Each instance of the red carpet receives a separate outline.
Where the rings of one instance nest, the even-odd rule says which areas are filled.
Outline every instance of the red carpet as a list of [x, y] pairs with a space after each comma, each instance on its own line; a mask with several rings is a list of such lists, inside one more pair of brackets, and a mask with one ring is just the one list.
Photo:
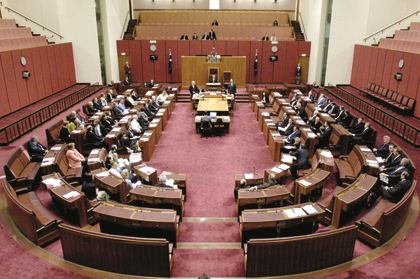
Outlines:
[[239, 222], [182, 222], [180, 228], [180, 233], [179, 242], [240, 242], [239, 226]]

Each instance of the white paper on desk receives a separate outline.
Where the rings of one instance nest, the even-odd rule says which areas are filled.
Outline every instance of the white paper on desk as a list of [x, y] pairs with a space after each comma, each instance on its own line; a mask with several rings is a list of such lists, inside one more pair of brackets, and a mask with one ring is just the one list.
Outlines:
[[88, 162], [100, 162], [100, 158], [88, 158]]
[[300, 183], [304, 186], [310, 186], [311, 184], [312, 183], [304, 179], [302, 179], [298, 181]]
[[379, 164], [384, 163], [385, 160], [381, 157], [376, 157], [376, 159]]
[[150, 174], [154, 172], [155, 170], [154, 168], [147, 166], [143, 166], [145, 167], [140, 168], [141, 171], [147, 174]]
[[52, 157], [50, 158], [44, 158], [42, 161], [41, 166], [47, 166], [53, 164], [53, 163], [55, 159], [56, 158]]
[[152, 135], [152, 132], [146, 132], [142, 135], [145, 136], [147, 137]]
[[42, 181], [45, 185], [53, 187], [56, 187], [61, 186], [61, 182], [60, 179], [52, 178], [48, 178]]
[[161, 120], [159, 119], [154, 119], [150, 122], [152, 123], [156, 123], [155, 124], [159, 122]]
[[132, 163], [137, 163], [142, 161], [142, 154], [140, 153], [132, 153], [131, 155], [130, 153], [129, 161]]
[[157, 126], [157, 124], [152, 123], [148, 126], [151, 128], [156, 128]]
[[379, 163], [375, 160], [372, 160], [368, 159], [366, 160], [368, 164], [377, 164]]
[[330, 116], [329, 115], [328, 113], [321, 113], [321, 116], [326, 117]]
[[293, 209], [286, 209], [282, 211], [286, 214], [286, 215], [288, 218], [292, 218], [297, 217], [297, 216]]
[[115, 169], [111, 168], [109, 171], [109, 173], [113, 175], [114, 176], [119, 177], [117, 178], [122, 178], [121, 174]]
[[316, 136], [316, 134], [312, 132], [309, 132], [308, 135], [308, 137], [313, 138], [317, 137]]
[[372, 150], [371, 149], [363, 147], [361, 147], [360, 150], [364, 152], [368, 152]]
[[91, 151], [91, 155], [95, 155], [99, 154], [100, 149], [99, 151], [99, 149], [94, 149]]
[[109, 176], [109, 171], [105, 171], [103, 172], [97, 173], [96, 176], [99, 177], [105, 177]]
[[292, 156], [288, 154], [282, 154], [281, 161], [285, 163], [289, 163], [289, 164], [293, 163], [293, 156]]
[[284, 164], [280, 164], [280, 165], [276, 167], [282, 170], [288, 170], [290, 167], [288, 165]]
[[388, 175], [381, 173], [379, 177], [380, 177], [380, 180], [387, 184], [389, 183], [389, 179]]
[[277, 167], [274, 167], [270, 169], [271, 171], [277, 174], [281, 172], [283, 170]]
[[322, 156], [330, 158], [333, 157], [332, 153], [328, 150], [322, 150], [321, 153]]
[[71, 198], [80, 196], [80, 193], [76, 191], [72, 191], [62, 196], [66, 199], [70, 199]]
[[296, 216], [300, 217], [301, 216], [305, 216], [307, 215], [305, 211], [302, 210], [302, 208], [293, 208], [293, 210], [296, 215]]
[[121, 127], [116, 127], [112, 129], [111, 132], [119, 132], [121, 129]]
[[311, 132], [311, 129], [309, 128], [303, 128], [304, 131]]
[[61, 150], [62, 147], [60, 146], [54, 146], [50, 149], [54, 151], [58, 151]]
[[310, 214], [314, 214], [318, 212], [313, 206], [314, 205], [309, 204], [302, 207], [302, 208], [306, 213]]
[[245, 173], [244, 175], [245, 179], [252, 179], [254, 177], [253, 173]]
[[267, 112], [262, 112], [261, 115], [263, 116], [267, 116], [267, 117], [271, 115]]

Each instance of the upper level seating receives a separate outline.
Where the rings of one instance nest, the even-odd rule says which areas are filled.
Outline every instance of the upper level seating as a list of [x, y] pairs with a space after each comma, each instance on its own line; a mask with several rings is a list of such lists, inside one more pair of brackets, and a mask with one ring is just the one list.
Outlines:
[[61, 221], [57, 220], [41, 203], [34, 192], [30, 192], [18, 195], [16, 193], [10, 185], [10, 184], [3, 179], [0, 182], [2, 185], [6, 196], [9, 213], [14, 223], [27, 238], [36, 244], [41, 246], [59, 237], [58, 229], [58, 225]]
[[221, 11], [213, 12], [215, 11], [180, 10], [164, 11], [160, 10], [158, 11], [141, 11], [139, 15], [139, 23], [142, 25], [158, 25], [162, 24], [171, 25], [180, 25], [197, 24], [210, 26], [212, 22], [216, 19], [219, 25], [242, 25], [273, 26], [274, 19], [278, 21], [278, 26], [289, 26], [289, 18], [288, 14], [283, 12], [263, 11]]
[[62, 142], [60, 136], [60, 131], [65, 121], [61, 120], [54, 124], [50, 127], [45, 130], [47, 140], [49, 148], [53, 146], [58, 143], [60, 143]]
[[[220, 26], [212, 27], [216, 34], [218, 40], [260, 40], [266, 34], [270, 35], [275, 34], [278, 40], [294, 40], [292, 27], [276, 27], [268, 26], [270, 27], [248, 26], [245, 28], [242, 26], [231, 25], [227, 26]], [[151, 26], [136, 26], [136, 31], [135, 39], [171, 39], [178, 40], [182, 34], [187, 34], [190, 38], [194, 32], [197, 33], [200, 39], [203, 34], [209, 32], [211, 26], [197, 25], [174, 26], [160, 25], [155, 25]]]
[[396, 39], [392, 39], [382, 38], [379, 43], [379, 47], [394, 50], [409, 52], [420, 54], [420, 42], [414, 41], [400, 40]]
[[12, 28], [16, 27], [16, 21], [13, 19], [0, 19], [0, 28]]
[[420, 42], [420, 30], [418, 31], [413, 31], [399, 30], [397, 31], [396, 31], [394, 39], [405, 41], [411, 41]]
[[325, 268], [349, 261], [353, 258], [354, 251], [357, 233], [357, 227], [353, 225], [347, 227], [320, 233], [309, 235], [283, 238], [261, 239], [252, 239], [248, 241], [245, 251], [246, 255], [245, 262], [247, 277], [276, 276], [307, 272]]
[[164, 239], [155, 239], [132, 237], [113, 235], [92, 231], [85, 230], [71, 226], [63, 224], [59, 226], [64, 259], [76, 263], [94, 268], [108, 271], [135, 275], [165, 277], [169, 277], [173, 261], [172, 252], [172, 246]]
[[37, 162], [31, 162], [30, 157], [27, 151], [21, 146], [16, 151], [10, 158], [4, 167], [5, 174], [8, 182], [12, 185], [14, 189], [18, 190], [27, 191], [32, 190], [33, 186], [34, 186], [41, 163]]
[[404, 113], [413, 113], [415, 105], [416, 100], [383, 87], [374, 83], [368, 83], [368, 89], [364, 91], [367, 95], [388, 105]]
[[32, 37], [31, 29], [23, 27], [24, 28], [18, 28], [14, 27], [16, 28], [0, 28], [0, 38], [5, 39], [9, 39], [27, 37]]
[[393, 203], [385, 199], [381, 199], [378, 203], [375, 204], [373, 208], [356, 223], [359, 227], [358, 236], [361, 240], [375, 247], [381, 245], [390, 239], [399, 229], [404, 223], [410, 209], [410, 205], [416, 189], [417, 181], [414, 180], [409, 190], [398, 203]]

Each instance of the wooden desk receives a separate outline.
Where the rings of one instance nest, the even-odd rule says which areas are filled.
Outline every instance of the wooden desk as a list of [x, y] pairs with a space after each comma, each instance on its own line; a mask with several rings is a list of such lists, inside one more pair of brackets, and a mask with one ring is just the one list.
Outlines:
[[331, 173], [327, 171], [317, 168], [307, 175], [295, 181], [294, 193], [295, 203], [301, 203], [308, 200], [310, 196], [314, 190], [321, 189], [321, 195], [322, 193], [322, 189], [326, 183]]
[[142, 153], [143, 159], [144, 161], [148, 161], [150, 160], [154, 150], [155, 144], [155, 137], [154, 129], [149, 129], [145, 131], [139, 140], [139, 145], [142, 149]]
[[93, 211], [100, 220], [100, 226], [101, 232], [105, 233], [130, 236], [146, 237], [161, 238], [165, 238], [176, 246], [178, 231], [178, 218], [176, 214], [176, 211], [168, 209], [161, 209], [143, 208], [108, 202], [103, 202], [93, 210]]
[[269, 144], [269, 148], [271, 156], [274, 162], [276, 162], [280, 161], [281, 150], [284, 144], [284, 142], [282, 137], [278, 131], [270, 131], [269, 134], [269, 141], [268, 139]]
[[108, 146], [108, 149], [111, 149], [111, 146], [114, 144], [118, 144], [118, 138], [124, 133], [125, 129], [121, 127], [115, 127], [105, 136], [104, 141]]
[[349, 153], [350, 139], [351, 141], [352, 135], [347, 129], [346, 129], [341, 125], [337, 124], [333, 124], [331, 125], [332, 129], [330, 140], [329, 140], [331, 144], [335, 145], [339, 154], [340, 155], [344, 155]]
[[127, 202], [127, 197], [129, 189], [125, 181], [121, 178], [115, 176], [111, 174], [107, 171], [103, 171], [95, 173], [94, 178], [94, 184], [100, 189], [106, 190], [110, 194], [111, 198], [121, 203], [126, 204]]
[[75, 145], [75, 148], [80, 152], [82, 152], [82, 144], [84, 140], [85, 132], [86, 134], [86, 129], [83, 127], [79, 127], [75, 129], [70, 133], [70, 138], [74, 141]]
[[228, 107], [228, 103], [226, 99], [224, 98], [209, 98], [205, 97], [207, 98], [200, 99], [198, 104], [197, 111], [198, 112], [227, 112], [229, 111]]
[[311, 158], [315, 151], [315, 149], [318, 143], [318, 138], [317, 136], [310, 128], [306, 127], [301, 127], [300, 129], [302, 142], [304, 142], [308, 151], [309, 158], [310, 156]]
[[326, 121], [326, 123], [331, 124], [336, 122], [334, 118], [331, 117], [328, 113], [322, 112], [318, 114], [319, 119], [320, 117], [320, 121], [323, 125]]
[[366, 200], [369, 194], [373, 189], [378, 182], [378, 178], [371, 176], [367, 174], [361, 174], [354, 183], [339, 193], [334, 196], [333, 207], [333, 211], [331, 221], [331, 226], [335, 228], [339, 227], [342, 221], [343, 212], [350, 214], [353, 209], [357, 210], [357, 207], [363, 207]]
[[269, 118], [264, 118], [263, 123], [263, 133], [267, 146], [269, 143], [269, 136], [271, 131], [276, 131], [276, 124], [278, 117], [271, 117]]
[[280, 164], [278, 164], [273, 167], [269, 169], [265, 169], [264, 172], [264, 181], [268, 181], [271, 175], [272, 179], [278, 180], [285, 176], [289, 174], [289, 169], [291, 168], [287, 165], [282, 163]]
[[148, 166], [145, 164], [139, 164], [141, 165], [132, 166], [132, 169], [134, 173], [142, 179], [148, 182], [152, 185], [156, 185], [158, 182], [157, 170], [155, 168]]
[[260, 175], [255, 173], [247, 173], [243, 174], [236, 174], [235, 177], [235, 187], [238, 188], [240, 187], [240, 181], [245, 178], [247, 185], [251, 186], [255, 185], [262, 184], [264, 180], [263, 176]]
[[319, 168], [324, 170], [326, 171], [333, 172], [335, 164], [333, 155], [330, 150], [326, 149], [317, 149], [315, 153], [315, 160], [317, 160]]
[[[317, 203], [305, 203], [304, 204], [294, 205], [278, 208], [264, 209], [244, 210], [239, 218], [240, 224], [241, 238], [242, 244], [252, 238], [269, 238], [273, 237], [297, 235], [313, 233], [317, 230], [319, 221], [325, 212]], [[296, 211], [302, 213], [302, 215], [295, 215]], [[303, 208], [307, 208], [308, 205], [312, 211]]]
[[183, 215], [184, 203], [182, 197], [183, 197], [182, 190], [173, 188], [162, 187], [143, 185], [139, 185], [130, 191], [130, 202], [134, 202], [142, 206], [157, 208], [161, 208], [172, 209], [176, 210], [178, 215], [182, 217]]
[[[217, 116], [215, 117], [211, 117], [211, 123], [216, 123], [217, 119], [222, 119], [223, 122], [225, 126], [226, 133], [229, 133], [230, 127], [230, 117], [228, 116]], [[196, 133], [199, 133], [200, 129], [201, 121], [202, 116], [195, 116], [195, 123]]]
[[257, 208], [263, 208], [277, 206], [283, 206], [283, 201], [290, 199], [290, 191], [283, 185], [275, 185], [268, 188], [252, 191], [248, 189], [238, 189], [237, 210], [239, 216], [244, 209]]
[[67, 152], [67, 145], [65, 144], [55, 144], [54, 146], [50, 148], [44, 157], [42, 163], [41, 161], [40, 173], [44, 175], [49, 174], [55, 171], [56, 159], [56, 157], [57, 159], [59, 154]]
[[104, 163], [107, 155], [107, 152], [105, 148], [100, 148], [102, 149], [93, 149], [90, 153], [87, 159], [87, 164], [90, 171], [104, 167]]
[[[84, 193], [80, 191], [73, 187], [69, 184], [62, 178], [60, 174], [56, 173], [51, 174], [42, 177], [42, 184], [48, 189], [51, 196], [52, 200], [56, 206], [66, 218], [69, 218], [72, 222], [76, 223], [81, 227], [82, 227], [88, 224], [87, 209], [91, 207], [89, 202]], [[54, 187], [47, 182], [52, 180], [54, 180], [61, 185]]]

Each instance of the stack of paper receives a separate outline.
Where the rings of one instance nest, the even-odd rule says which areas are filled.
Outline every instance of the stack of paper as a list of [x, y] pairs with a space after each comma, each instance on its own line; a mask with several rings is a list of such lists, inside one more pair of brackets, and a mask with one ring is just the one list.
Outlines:
[[154, 172], [155, 171], [157, 171], [153, 168], [148, 166], [143, 166], [145, 167], [140, 168], [141, 171], [147, 174], [150, 174]]
[[53, 157], [49, 158], [44, 158], [41, 164], [41, 166], [47, 166], [53, 164], [55, 159], [56, 158]]
[[282, 170], [279, 168], [275, 166], [276, 167], [271, 168], [270, 170], [275, 173], [277, 174], [281, 172]]
[[371, 150], [370, 149], [365, 147], [361, 147], [360, 150], [364, 152], [370, 152]]
[[316, 134], [312, 132], [309, 132], [308, 135], [308, 137], [313, 138], [317, 137], [316, 136]]
[[281, 161], [285, 163], [289, 164], [293, 163], [293, 156], [292, 156], [288, 154], [282, 154]]
[[306, 216], [308, 214], [304, 213], [306, 212], [301, 209], [303, 208], [293, 208], [293, 210], [296, 216], [298, 217], [302, 216]]
[[381, 157], [376, 157], [377, 162], [380, 164], [384, 162], [384, 159]]
[[306, 186], [306, 187], [311, 185], [311, 182], [308, 181], [304, 179], [300, 179], [302, 180], [297, 181], [304, 186]]
[[132, 153], [131, 155], [130, 153], [129, 161], [132, 163], [137, 163], [142, 161], [142, 154], [140, 153]]
[[51, 150], [56, 151], [57, 151], [61, 150], [61, 146], [53, 146], [51, 149]]
[[254, 176], [253, 173], [245, 173], [244, 175], [245, 179], [253, 179]]
[[290, 167], [288, 165], [284, 164], [280, 164], [280, 165], [276, 167], [278, 168], [284, 171], [284, 170], [288, 170]]
[[80, 196], [80, 193], [76, 191], [72, 191], [62, 196], [66, 199], [70, 199], [71, 198]]
[[109, 176], [109, 172], [108, 171], [104, 171], [104, 172], [97, 173], [96, 176], [99, 177], [105, 177]]
[[322, 150], [321, 153], [321, 155], [328, 158], [332, 158], [333, 157], [332, 153], [328, 150]]
[[96, 155], [100, 153], [98, 152], [101, 150], [97, 149], [93, 149], [90, 154], [92, 155]]
[[314, 214], [318, 212], [313, 206], [314, 205], [309, 204], [302, 207], [302, 208], [306, 213], [310, 214]]
[[47, 187], [47, 188], [51, 188], [61, 186], [61, 182], [60, 179], [52, 178], [48, 178], [42, 181]]
[[286, 209], [282, 211], [286, 214], [286, 215], [288, 218], [292, 218], [297, 217], [293, 209]]

